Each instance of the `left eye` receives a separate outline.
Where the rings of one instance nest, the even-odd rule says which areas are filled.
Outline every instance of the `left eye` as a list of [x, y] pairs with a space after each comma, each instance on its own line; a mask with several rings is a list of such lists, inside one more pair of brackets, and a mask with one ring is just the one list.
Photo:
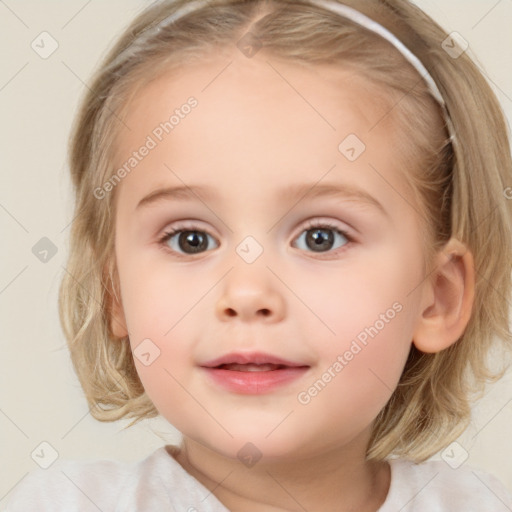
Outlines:
[[[307, 229], [303, 231], [297, 240], [301, 242], [306, 246], [305, 250], [310, 249], [314, 252], [327, 252], [338, 248], [347, 244], [350, 240], [347, 234], [335, 226], [332, 226], [328, 224], [319, 224], [315, 225], [309, 225]], [[339, 244], [333, 248], [333, 243], [334, 245], [337, 237]], [[305, 247], [297, 247], [301, 249]]]

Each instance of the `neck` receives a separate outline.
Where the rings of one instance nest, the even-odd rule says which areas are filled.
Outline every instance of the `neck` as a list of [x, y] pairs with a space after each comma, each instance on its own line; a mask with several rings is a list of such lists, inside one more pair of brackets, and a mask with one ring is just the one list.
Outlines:
[[390, 469], [386, 462], [365, 461], [364, 450], [356, 449], [357, 445], [351, 448], [333, 449], [310, 458], [271, 462], [261, 460], [249, 469], [240, 462], [223, 456], [195, 442], [188, 438], [184, 438], [181, 450], [175, 457], [185, 470], [205, 486], [230, 510], [241, 512], [302, 512], [306, 510], [321, 510], [325, 512], [346, 512], [350, 511], [367, 512], [376, 512], [385, 500], [390, 484]]

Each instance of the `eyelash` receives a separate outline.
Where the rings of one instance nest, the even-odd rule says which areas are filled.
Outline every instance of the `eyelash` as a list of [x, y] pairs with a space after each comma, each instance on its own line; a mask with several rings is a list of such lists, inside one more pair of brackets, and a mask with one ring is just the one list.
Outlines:
[[[343, 246], [336, 249], [317, 253], [319, 257], [332, 254], [336, 255], [346, 249], [347, 245], [349, 245], [355, 240], [346, 231], [341, 229], [336, 225], [328, 221], [308, 221], [295, 239], [298, 239], [303, 232], [315, 229], [322, 229], [331, 230], [345, 238], [347, 242]], [[185, 231], [204, 233], [214, 238], [211, 234], [193, 225], [179, 225], [168, 230], [159, 238], [158, 243], [164, 251], [171, 252], [178, 257], [183, 258], [189, 258], [195, 256], [194, 254], [183, 254], [172, 249], [168, 246], [168, 241], [175, 235]]]

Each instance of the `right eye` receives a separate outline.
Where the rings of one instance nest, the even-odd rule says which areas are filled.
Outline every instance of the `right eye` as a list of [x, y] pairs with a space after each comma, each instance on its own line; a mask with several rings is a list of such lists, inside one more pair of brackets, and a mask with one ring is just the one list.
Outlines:
[[160, 240], [159, 243], [173, 252], [183, 255], [192, 255], [200, 253], [208, 249], [208, 239], [215, 240], [212, 236], [205, 232], [193, 227], [181, 228], [178, 227], [168, 230]]

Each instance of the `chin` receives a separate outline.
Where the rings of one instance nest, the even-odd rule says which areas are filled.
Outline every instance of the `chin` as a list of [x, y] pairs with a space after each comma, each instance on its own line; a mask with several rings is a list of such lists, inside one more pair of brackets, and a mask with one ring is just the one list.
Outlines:
[[284, 429], [279, 433], [276, 431], [269, 435], [267, 430], [261, 431], [256, 423], [249, 428], [245, 424], [245, 428], [231, 430], [233, 437], [226, 435], [205, 436], [204, 433], [189, 436], [195, 441], [221, 456], [234, 460], [238, 460], [248, 467], [257, 463], [272, 463], [309, 457], [314, 451], [313, 444], [302, 435], [298, 436], [300, 429], [296, 428], [295, 433]]

